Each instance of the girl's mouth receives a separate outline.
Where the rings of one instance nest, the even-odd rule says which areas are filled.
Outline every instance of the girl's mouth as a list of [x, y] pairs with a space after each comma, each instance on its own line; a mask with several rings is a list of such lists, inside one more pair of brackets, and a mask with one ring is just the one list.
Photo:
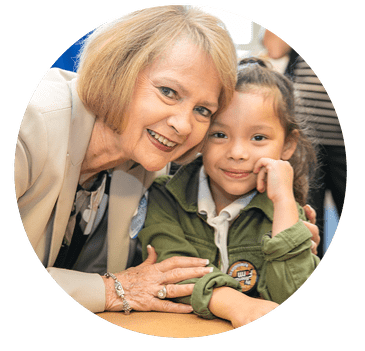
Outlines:
[[230, 170], [226, 170], [222, 169], [225, 175], [231, 178], [240, 179], [245, 178], [249, 176], [251, 172], [245, 171]]
[[147, 129], [147, 131], [156, 146], [160, 149], [164, 151], [170, 151], [178, 144], [174, 142], [155, 132], [151, 130]]

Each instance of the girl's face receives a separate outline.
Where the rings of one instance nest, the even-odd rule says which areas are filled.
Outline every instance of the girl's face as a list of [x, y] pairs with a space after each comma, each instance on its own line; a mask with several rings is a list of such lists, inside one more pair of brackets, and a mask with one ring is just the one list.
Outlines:
[[296, 143], [291, 141], [286, 141], [284, 129], [274, 112], [272, 96], [264, 99], [263, 95], [250, 93], [241, 93], [235, 92], [232, 102], [222, 114], [218, 115], [209, 130], [207, 140], [203, 150], [203, 161], [205, 169], [209, 177], [212, 194], [215, 201], [231, 202], [256, 188], [257, 174], [252, 173], [255, 163], [262, 157], [278, 160], [288, 160], [295, 151]]
[[138, 77], [130, 105], [127, 111], [127, 125], [121, 136], [121, 144], [126, 157], [140, 163], [145, 169], [152, 171], [161, 169], [169, 162], [175, 160], [200, 143], [203, 139], [210, 125], [211, 117], [218, 109], [218, 100], [222, 85], [215, 67], [210, 57], [187, 40], [181, 40], [157, 58], [152, 65], [141, 71]]

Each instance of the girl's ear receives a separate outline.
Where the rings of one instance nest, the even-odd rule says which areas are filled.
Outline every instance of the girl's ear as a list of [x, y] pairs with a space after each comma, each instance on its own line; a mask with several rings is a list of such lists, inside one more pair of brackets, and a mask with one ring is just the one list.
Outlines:
[[284, 146], [281, 156], [281, 159], [285, 161], [289, 160], [291, 158], [295, 151], [297, 146], [299, 134], [299, 131], [295, 129], [295, 130], [292, 131], [289, 136], [287, 136]]

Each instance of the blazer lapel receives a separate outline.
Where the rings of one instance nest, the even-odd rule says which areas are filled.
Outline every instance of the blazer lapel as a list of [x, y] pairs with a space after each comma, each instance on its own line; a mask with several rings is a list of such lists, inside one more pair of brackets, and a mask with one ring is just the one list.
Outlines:
[[80, 175], [81, 166], [89, 143], [95, 120], [95, 116], [86, 110], [79, 98], [76, 89], [76, 78], [69, 83], [72, 97], [72, 109], [70, 125], [70, 130], [68, 146], [68, 152], [66, 158], [66, 167], [63, 184], [56, 205], [54, 218], [52, 239], [48, 261], [48, 267], [53, 266], [61, 246], [70, 215]]
[[140, 179], [141, 174], [137, 174], [138, 178], [133, 174], [126, 172], [132, 166], [133, 162], [129, 161], [114, 169], [110, 189], [109, 207], [108, 228], [108, 261], [107, 266], [109, 271], [118, 272], [125, 269], [128, 257], [129, 249], [129, 229], [130, 221], [144, 191], [143, 183]]
[[114, 169], [111, 183], [109, 203], [108, 232], [108, 271], [115, 272], [119, 272], [126, 269], [129, 251], [130, 235], [129, 237], [130, 222], [139, 204], [141, 198], [156, 177], [166, 173], [167, 167], [160, 171], [156, 172], [149, 172], [139, 165], [130, 170], [134, 162], [129, 161]]

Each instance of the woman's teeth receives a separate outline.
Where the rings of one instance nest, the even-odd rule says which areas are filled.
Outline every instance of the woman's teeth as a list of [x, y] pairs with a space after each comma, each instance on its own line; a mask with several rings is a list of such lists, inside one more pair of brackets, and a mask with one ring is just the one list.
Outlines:
[[177, 144], [173, 142], [172, 142], [160, 135], [153, 131], [149, 130], [148, 129], [148, 133], [157, 140], [164, 145], [169, 147], [173, 147]]

